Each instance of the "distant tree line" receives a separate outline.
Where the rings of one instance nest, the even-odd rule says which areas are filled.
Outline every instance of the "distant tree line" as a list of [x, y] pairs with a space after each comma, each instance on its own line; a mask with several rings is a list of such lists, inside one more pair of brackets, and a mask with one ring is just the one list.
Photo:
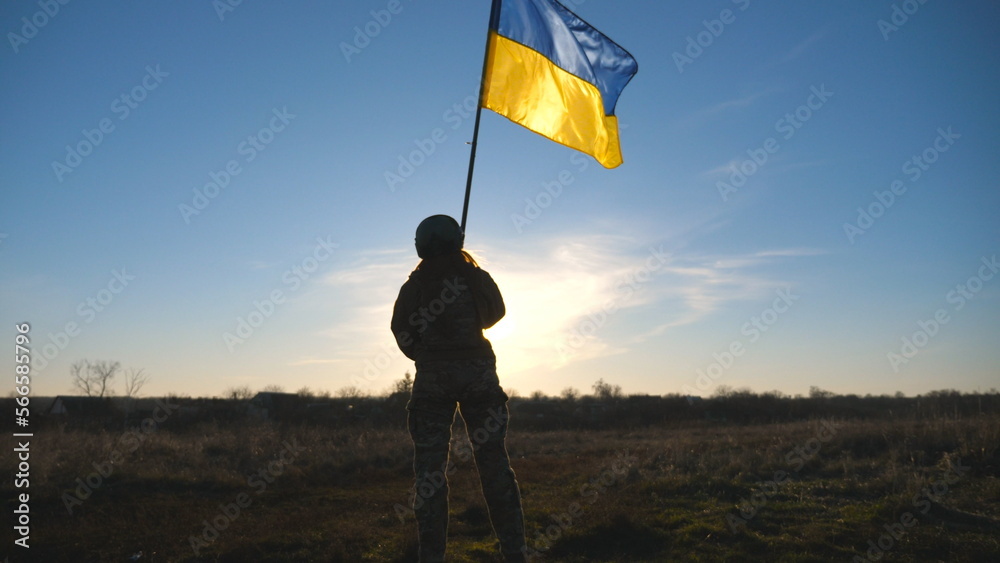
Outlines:
[[[777, 391], [758, 393], [746, 389], [736, 390], [722, 385], [708, 398], [678, 395], [623, 394], [621, 387], [600, 379], [591, 386], [592, 394], [583, 394], [575, 388], [566, 388], [556, 397], [537, 391], [526, 397], [510, 391], [511, 427], [541, 430], [569, 429], [638, 428], [655, 425], [718, 424], [762, 424], [822, 418], [855, 419], [948, 419], [1000, 413], [1000, 392], [994, 389], [984, 393], [963, 393], [953, 390], [941, 390], [911, 397], [902, 395], [838, 395], [813, 386], [807, 396], [790, 396]], [[258, 393], [245, 386], [228, 389], [221, 398], [168, 397], [163, 399], [180, 406], [163, 427], [183, 428], [205, 422], [236, 423], [255, 421], [333, 426], [406, 427], [406, 406], [412, 386], [412, 377], [408, 372], [381, 395], [369, 395], [354, 387], [344, 388], [333, 394], [302, 389], [295, 393], [285, 393], [280, 386], [270, 385]], [[49, 424], [121, 427], [122, 421], [136, 425], [156, 406], [153, 399], [135, 399], [134, 394], [146, 379], [131, 372], [124, 397], [109, 400], [105, 393], [112, 378], [121, 368], [105, 363], [82, 363], [73, 369], [77, 389], [103, 401], [98, 418], [94, 410], [53, 415], [41, 410], [33, 420]]]

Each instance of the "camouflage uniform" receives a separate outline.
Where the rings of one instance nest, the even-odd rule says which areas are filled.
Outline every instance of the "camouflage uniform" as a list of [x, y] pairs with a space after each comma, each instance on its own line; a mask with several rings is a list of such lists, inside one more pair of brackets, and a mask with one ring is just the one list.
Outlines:
[[443, 561], [446, 548], [448, 517], [448, 477], [456, 468], [449, 458], [452, 423], [458, 406], [467, 427], [491, 521], [507, 561], [524, 561], [526, 550], [523, 516], [518, 487], [505, 446], [508, 415], [506, 404], [508, 398], [499, 385], [492, 346], [482, 335], [482, 329], [492, 326], [505, 314], [503, 300], [496, 285], [488, 273], [465, 261], [459, 253], [424, 260], [402, 287], [394, 308], [392, 329], [401, 350], [416, 363], [417, 370], [408, 406], [408, 426], [414, 445], [415, 498], [413, 507], [418, 520], [420, 561]]

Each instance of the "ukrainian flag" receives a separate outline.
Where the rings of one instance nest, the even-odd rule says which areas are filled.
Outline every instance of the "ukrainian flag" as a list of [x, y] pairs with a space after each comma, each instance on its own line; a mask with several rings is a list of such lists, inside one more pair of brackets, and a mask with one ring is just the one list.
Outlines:
[[629, 53], [555, 0], [494, 0], [500, 3], [499, 10], [494, 9], [490, 24], [490, 33], [481, 105], [547, 138], [592, 156], [606, 168], [614, 168], [622, 163], [615, 107], [620, 94], [637, 70], [637, 62]]

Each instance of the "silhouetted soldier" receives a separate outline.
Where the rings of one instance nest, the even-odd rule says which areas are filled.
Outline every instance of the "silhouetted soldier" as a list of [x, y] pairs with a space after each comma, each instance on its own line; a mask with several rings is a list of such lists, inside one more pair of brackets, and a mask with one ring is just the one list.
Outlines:
[[470, 437], [492, 524], [506, 561], [526, 561], [526, 545], [520, 495], [505, 446], [508, 415], [507, 396], [499, 385], [494, 351], [482, 331], [498, 322], [505, 314], [503, 299], [494, 281], [462, 247], [464, 236], [457, 222], [447, 215], [434, 215], [421, 222], [416, 231], [416, 249], [421, 261], [402, 287], [394, 307], [391, 328], [401, 351], [416, 363], [416, 372], [408, 408], [408, 426], [414, 445], [415, 498], [414, 509], [418, 525], [420, 562], [444, 561], [448, 521], [448, 474], [455, 470], [449, 459], [451, 430], [458, 405]]

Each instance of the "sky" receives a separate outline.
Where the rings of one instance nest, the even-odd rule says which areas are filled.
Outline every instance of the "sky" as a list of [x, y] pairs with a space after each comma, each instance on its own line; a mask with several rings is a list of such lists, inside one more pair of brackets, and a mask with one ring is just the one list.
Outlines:
[[[587, 394], [599, 378], [629, 393], [711, 395], [723, 387], [806, 395], [813, 386], [838, 393], [914, 395], [944, 388], [972, 392], [1000, 387], [1000, 225], [998, 196], [1000, 5], [990, 0], [825, 2], [573, 0], [565, 4], [632, 53], [640, 68], [617, 102], [624, 165], [612, 170], [485, 110], [482, 116], [466, 244], [500, 285], [508, 315], [490, 331], [502, 384], [509, 392], [556, 394], [571, 386]], [[7, 42], [0, 50], [0, 335], [0, 370], [14, 376], [17, 325], [29, 323], [33, 395], [73, 394], [70, 365], [85, 360], [114, 360], [150, 376], [142, 395], [220, 396], [235, 386], [383, 393], [414, 365], [400, 354], [388, 328], [393, 302], [417, 259], [412, 242], [419, 220], [440, 212], [460, 218], [490, 2], [431, 2], [415, 0], [154, 2], [148, 1], [5, 2], [0, 20]]]

